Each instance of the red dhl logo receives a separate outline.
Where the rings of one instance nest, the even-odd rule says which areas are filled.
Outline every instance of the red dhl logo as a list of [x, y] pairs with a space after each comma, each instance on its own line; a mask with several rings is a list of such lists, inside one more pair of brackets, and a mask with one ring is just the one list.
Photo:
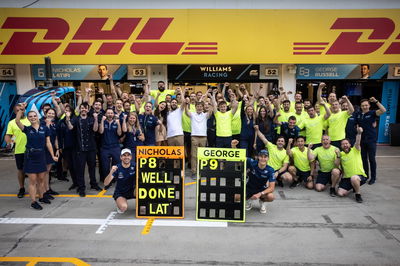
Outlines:
[[[111, 40], [128, 40], [136, 29], [142, 18], [119, 18], [111, 30], [101, 30], [109, 18], [85, 18], [74, 35], [71, 42], [67, 46], [63, 52], [63, 55], [85, 55], [92, 44], [91, 40], [105, 40], [97, 51], [95, 55], [118, 55], [127, 42], [113, 41]], [[174, 18], [149, 18], [139, 33], [136, 38], [139, 42], [134, 41], [130, 46], [130, 50], [133, 54], [140, 55], [176, 55], [179, 53], [182, 55], [217, 55], [217, 42], [188, 42], [185, 46], [185, 42], [158, 42], [169, 27]], [[70, 30], [68, 22], [61, 18], [51, 17], [8, 17], [5, 21], [1, 28], [4, 29], [43, 29], [47, 31], [43, 39], [46, 40], [60, 41], [64, 40]], [[2, 51], [1, 55], [44, 55], [52, 53], [59, 48], [62, 42], [33, 42], [37, 32], [14, 32]]]
[[[395, 29], [395, 23], [390, 18], [338, 18], [330, 28], [332, 30], [372, 30], [371, 34], [368, 36], [368, 40], [373, 40], [370, 42], [360, 42], [358, 41], [364, 33], [360, 31], [348, 32], [341, 32], [334, 42], [329, 47], [329, 42], [293, 42], [293, 55], [321, 55], [326, 50], [325, 55], [363, 55], [370, 54], [376, 51], [384, 45], [386, 40], [392, 35]], [[383, 54], [391, 55], [396, 54], [400, 54], [400, 42], [392, 42], [389, 47], [385, 50]], [[395, 39], [400, 40], [400, 33]]]

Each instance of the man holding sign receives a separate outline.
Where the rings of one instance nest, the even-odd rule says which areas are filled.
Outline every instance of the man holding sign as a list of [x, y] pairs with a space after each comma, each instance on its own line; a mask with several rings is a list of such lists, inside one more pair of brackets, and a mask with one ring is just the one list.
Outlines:
[[[267, 150], [263, 149], [258, 154], [258, 161], [247, 157], [247, 169], [248, 181], [246, 187], [246, 197], [247, 201], [246, 206], [246, 210], [251, 210], [253, 206], [252, 205], [252, 201], [258, 199], [260, 204], [260, 213], [265, 214], [267, 211], [266, 202], [271, 202], [275, 199], [273, 193], [275, 188], [275, 184], [276, 180], [274, 174], [274, 170], [271, 166], [267, 165], [269, 157], [269, 154]], [[232, 148], [236, 148], [238, 141], [233, 139], [232, 144]]]
[[129, 199], [135, 198], [136, 164], [131, 161], [132, 157], [131, 150], [129, 149], [123, 149], [121, 152], [121, 163], [117, 165], [112, 166], [111, 170], [104, 182], [105, 186], [109, 185], [114, 178], [117, 178], [116, 185], [113, 197], [116, 202], [117, 208], [117, 213], [123, 213], [127, 210], [128, 206], [127, 201]]

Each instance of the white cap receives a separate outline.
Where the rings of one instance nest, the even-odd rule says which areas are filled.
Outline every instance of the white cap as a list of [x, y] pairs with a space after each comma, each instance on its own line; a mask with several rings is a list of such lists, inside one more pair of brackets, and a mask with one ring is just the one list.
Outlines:
[[126, 153], [132, 154], [131, 150], [127, 148], [123, 149], [122, 148], [121, 155], [122, 155]]

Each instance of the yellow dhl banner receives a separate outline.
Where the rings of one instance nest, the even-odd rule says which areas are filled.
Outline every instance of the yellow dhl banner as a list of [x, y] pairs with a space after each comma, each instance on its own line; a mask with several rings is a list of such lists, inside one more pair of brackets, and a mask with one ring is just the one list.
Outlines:
[[43, 56], [50, 56], [54, 64], [208, 64], [303, 63], [400, 63], [400, 9], [382, 10], [209, 10], [190, 9], [174, 10], [59, 9], [12, 9], [2, 8], [0, 12], [0, 64], [26, 63], [33, 64], [43, 63]]

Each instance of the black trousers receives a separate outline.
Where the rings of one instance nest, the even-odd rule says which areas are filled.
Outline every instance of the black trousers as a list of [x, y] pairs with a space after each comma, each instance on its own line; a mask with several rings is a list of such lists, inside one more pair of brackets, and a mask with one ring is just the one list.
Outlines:
[[73, 184], [77, 186], [78, 185], [76, 173], [76, 168], [74, 162], [74, 153], [72, 149], [73, 148], [65, 148], [67, 149], [63, 149], [62, 156], [66, 162], [68, 166], [68, 169], [70, 173]]
[[76, 151], [75, 154], [74, 158], [76, 170], [77, 182], [78, 187], [78, 191], [85, 191], [86, 187], [85, 184], [85, 165], [87, 165], [89, 171], [90, 185], [93, 186], [97, 185], [96, 177], [95, 173], [96, 161], [96, 150], [92, 150], [94, 151]]

